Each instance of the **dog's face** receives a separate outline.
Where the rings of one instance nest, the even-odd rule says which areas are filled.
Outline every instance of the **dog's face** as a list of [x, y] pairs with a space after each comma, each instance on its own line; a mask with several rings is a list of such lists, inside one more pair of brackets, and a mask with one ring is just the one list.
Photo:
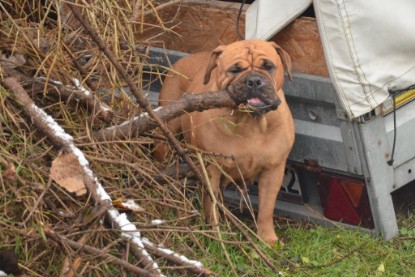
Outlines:
[[207, 67], [204, 80], [205, 85], [209, 82], [213, 69], [216, 69], [216, 85], [219, 90], [228, 90], [236, 103], [248, 108], [256, 115], [261, 115], [271, 110], [276, 110], [280, 102], [276, 92], [282, 88], [284, 80], [284, 70], [288, 71], [288, 75], [291, 79], [291, 60], [288, 54], [274, 42], [256, 40], [246, 41], [238, 41], [226, 46], [218, 46], [212, 53], [211, 58]]

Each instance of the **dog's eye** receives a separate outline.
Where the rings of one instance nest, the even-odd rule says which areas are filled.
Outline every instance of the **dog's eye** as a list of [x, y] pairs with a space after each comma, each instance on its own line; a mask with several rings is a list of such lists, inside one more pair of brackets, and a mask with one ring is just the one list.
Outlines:
[[275, 67], [273, 63], [269, 61], [264, 61], [263, 66], [262, 64], [263, 69], [268, 70], [266, 71], [271, 71], [275, 69]]
[[242, 72], [244, 69], [237, 65], [235, 65], [228, 69], [228, 72], [235, 74]]

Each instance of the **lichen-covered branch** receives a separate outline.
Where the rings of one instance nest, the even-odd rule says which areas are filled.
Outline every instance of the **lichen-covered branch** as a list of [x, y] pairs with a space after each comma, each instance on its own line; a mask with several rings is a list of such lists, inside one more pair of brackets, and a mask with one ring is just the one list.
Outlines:
[[151, 252], [158, 256], [162, 257], [175, 264], [188, 267], [192, 271], [198, 274], [203, 274], [203, 276], [208, 276], [213, 273], [208, 269], [202, 267], [204, 266], [199, 262], [194, 260], [190, 260], [186, 257], [171, 250], [162, 246], [159, 246], [154, 244], [146, 238], [143, 238], [143, 242], [146, 248]]
[[80, 104], [89, 110], [92, 110], [97, 117], [100, 118], [106, 122], [111, 122], [114, 116], [114, 113], [108, 105], [104, 103], [98, 98], [89, 90], [84, 87], [78, 79], [73, 78], [74, 86], [65, 85], [58, 81], [48, 80], [42, 77], [33, 80], [33, 85], [38, 88], [40, 86], [44, 87], [44, 83], [48, 82], [48, 92], [56, 94], [60, 96], [65, 99], [75, 98]]
[[107, 260], [113, 263], [122, 266], [126, 270], [132, 273], [138, 274], [141, 276], [160, 276], [157, 274], [153, 274], [148, 271], [141, 268], [135, 266], [123, 260], [106, 253], [97, 248], [86, 245], [69, 239], [60, 235], [48, 228], [45, 228], [44, 231], [47, 237], [51, 238], [54, 241], [60, 244], [66, 245], [77, 251], [84, 251], [90, 254], [105, 258]]
[[[7, 77], [3, 82], [4, 86], [8, 89], [13, 92], [17, 103], [22, 107], [24, 111], [31, 119], [35, 126], [51, 140], [54, 146], [64, 151], [72, 152], [77, 158], [79, 163], [83, 170], [84, 179], [85, 185], [93, 200], [95, 205], [107, 205], [107, 214], [106, 219], [117, 229], [121, 231], [121, 236], [129, 240], [136, 249], [139, 254], [140, 261], [149, 272], [161, 276], [163, 276], [157, 264], [152, 258], [146, 250], [140, 232], [135, 225], [128, 220], [125, 213], [121, 213], [113, 207], [111, 198], [102, 186], [90, 168], [89, 163], [81, 150], [74, 145], [73, 137], [68, 134], [55, 122], [53, 118], [48, 115], [36, 105], [16, 79], [12, 77]], [[201, 263], [191, 263], [188, 265], [201, 268]]]
[[114, 113], [109, 106], [104, 103], [93, 93], [84, 87], [78, 79], [73, 78], [74, 86], [66, 85], [59, 81], [52, 80], [48, 80], [44, 77], [33, 78], [25, 75], [19, 71], [5, 66], [0, 61], [0, 72], [6, 77], [14, 77], [20, 83], [34, 93], [43, 93], [45, 90], [52, 95], [62, 100], [74, 99], [80, 103], [80, 105], [93, 112], [94, 116], [106, 122], [110, 122], [113, 119]]
[[141, 237], [140, 233], [132, 223], [126, 219], [125, 214], [121, 214], [111, 205], [111, 198], [107, 193], [90, 168], [89, 163], [80, 149], [75, 146], [73, 141], [73, 137], [66, 133], [54, 120], [35, 104], [15, 78], [9, 77], [4, 80], [4, 85], [13, 92], [17, 101], [30, 117], [35, 126], [51, 140], [54, 146], [64, 151], [72, 152], [77, 157], [78, 161], [84, 172], [84, 180], [86, 188], [91, 195], [95, 205], [107, 205], [107, 219], [113, 226], [121, 231], [121, 236], [130, 240], [133, 244], [137, 246], [141, 255], [141, 261], [145, 267], [150, 268], [150, 271], [155, 272], [161, 275], [160, 271], [157, 264], [146, 251], [141, 241]]

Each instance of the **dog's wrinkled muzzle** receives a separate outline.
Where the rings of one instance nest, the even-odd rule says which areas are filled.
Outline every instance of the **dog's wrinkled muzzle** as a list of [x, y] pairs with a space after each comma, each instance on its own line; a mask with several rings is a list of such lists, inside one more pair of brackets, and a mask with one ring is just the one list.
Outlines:
[[255, 116], [259, 116], [264, 114], [272, 110], [276, 110], [281, 102], [279, 98], [276, 94], [275, 88], [273, 87], [272, 82], [268, 78], [256, 73], [252, 73], [247, 76], [228, 86], [228, 90], [231, 96], [238, 106], [239, 110], [249, 112]]

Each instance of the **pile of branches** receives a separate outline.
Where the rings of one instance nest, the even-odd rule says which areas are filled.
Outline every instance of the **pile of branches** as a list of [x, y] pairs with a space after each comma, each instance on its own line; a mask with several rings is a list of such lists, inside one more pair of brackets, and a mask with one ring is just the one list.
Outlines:
[[[215, 241], [221, 243], [230, 271], [238, 275], [226, 249], [228, 243], [245, 253], [248, 246], [256, 251], [263, 263], [276, 270], [274, 263], [257, 246], [255, 235], [220, 204], [225, 219], [215, 228], [206, 225], [199, 211], [198, 189], [207, 183], [200, 169], [204, 166], [206, 154], [195, 153], [185, 148], [165, 127], [164, 122], [187, 112], [217, 107], [232, 107], [236, 105], [226, 92], [213, 92], [203, 97], [187, 94], [177, 103], [162, 109], [153, 109], [156, 103], [152, 103], [145, 97], [143, 75], [148, 74], [155, 80], [161, 80], [167, 69], [148, 63], [148, 47], [156, 37], [140, 41], [146, 31], [172, 32], [157, 15], [157, 11], [166, 6], [149, 0], [125, 1], [102, 0], [72, 1], [49, 0], [39, 1], [0, 1], [0, 242], [0, 260], [14, 267], [8, 273], [24, 272], [32, 276], [123, 275], [131, 273], [147, 276], [170, 274], [209, 275], [213, 271], [200, 260], [208, 256], [206, 242]], [[152, 145], [157, 140], [167, 140], [176, 154], [170, 171], [153, 161], [151, 153]], [[184, 161], [188, 169], [186, 174], [179, 174], [179, 158]], [[257, 262], [247, 253], [253, 267]]]

